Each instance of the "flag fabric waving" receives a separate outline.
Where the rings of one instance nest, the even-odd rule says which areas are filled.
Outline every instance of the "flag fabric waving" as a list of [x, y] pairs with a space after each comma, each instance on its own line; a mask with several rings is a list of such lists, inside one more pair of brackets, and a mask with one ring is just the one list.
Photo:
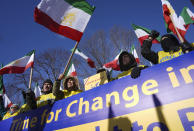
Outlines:
[[86, 27], [95, 8], [91, 6], [84, 0], [41, 0], [41, 1], [35, 9], [34, 14], [34, 18], [36, 22], [46, 27], [52, 31], [59, 34], [69, 38], [73, 40], [80, 41], [81, 38]]
[[119, 60], [118, 60], [120, 53], [121, 55], [122, 49], [119, 54], [114, 58], [114, 60], [103, 65], [103, 68], [107, 69], [109, 71], [113, 70], [120, 71]]
[[35, 51], [34, 50], [28, 53], [28, 54], [23, 57], [12, 62], [0, 69], [0, 75], [5, 74], [18, 73], [22, 73], [30, 67], [33, 67], [34, 61], [34, 53]]
[[133, 44], [131, 47], [131, 52], [134, 56], [136, 60], [137, 63], [140, 64], [140, 61], [135, 48]]
[[77, 76], [77, 75], [74, 64], [72, 63], [71, 63], [68, 69], [66, 74], [64, 75], [67, 76], [75, 76], [73, 77]]
[[40, 96], [41, 95], [42, 95], [40, 87], [37, 82], [36, 85], [34, 89], [35, 96], [36, 98]]
[[[144, 40], [148, 38], [148, 37], [151, 33], [151, 30], [145, 28], [141, 26], [138, 26], [134, 24], [132, 24], [132, 26], [137, 37], [141, 45], [142, 45]], [[152, 43], [159, 43], [159, 42], [161, 38], [159, 35], [157, 38], [152, 41]]]
[[184, 38], [186, 31], [186, 27], [185, 29], [184, 25], [177, 16], [177, 15], [174, 10], [172, 6], [171, 5], [168, 0], [161, 0], [162, 3], [163, 13], [164, 18], [166, 27], [167, 27], [167, 32], [170, 32], [171, 31], [180, 39], [176, 31], [176, 28], [183, 39], [184, 39]]
[[[95, 68], [96, 67], [94, 61], [93, 61], [84, 54], [84, 53], [80, 51], [81, 50], [77, 48], [75, 52], [75, 54], [79, 55], [80, 56], [87, 61], [88, 65], [92, 68]], [[73, 49], [70, 50], [73, 51]]]
[[188, 7], [184, 7], [179, 17], [179, 19], [181, 22], [181, 24], [182, 22], [185, 27], [186, 29], [187, 30], [190, 24], [194, 24], [194, 13], [192, 12], [191, 11]]
[[3, 99], [4, 106], [7, 110], [10, 106], [11, 108], [12, 103], [6, 94], [5, 91], [3, 80], [3, 76], [1, 74], [0, 76], [0, 95], [1, 95]]
[[7, 109], [9, 109], [12, 105], [13, 104], [5, 93], [3, 95], [3, 99], [4, 107]]

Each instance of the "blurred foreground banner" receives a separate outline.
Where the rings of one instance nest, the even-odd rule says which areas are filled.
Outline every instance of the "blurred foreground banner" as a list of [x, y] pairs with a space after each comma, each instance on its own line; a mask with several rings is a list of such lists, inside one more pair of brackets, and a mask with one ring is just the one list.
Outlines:
[[181, 56], [170, 61], [165, 62], [146, 69], [141, 72], [141, 76], [137, 79], [131, 79], [130, 75], [117, 80], [113, 81], [95, 88], [76, 95], [56, 102], [51, 106], [46, 106], [33, 111], [21, 114], [17, 116], [0, 122], [0, 130], [58, 130], [87, 131], [103, 131], [107, 130], [112, 131], [122, 131], [137, 130], [150, 131], [155, 130], [176, 131], [181, 130], [192, 131], [194, 127], [194, 52], [189, 53]]

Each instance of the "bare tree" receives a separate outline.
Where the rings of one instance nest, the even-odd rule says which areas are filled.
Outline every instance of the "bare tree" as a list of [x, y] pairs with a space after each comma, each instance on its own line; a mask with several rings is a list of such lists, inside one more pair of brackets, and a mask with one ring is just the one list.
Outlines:
[[[96, 32], [89, 38], [84, 41], [85, 42], [80, 43], [80, 49], [93, 60], [94, 60], [96, 65], [98, 68], [102, 67], [105, 63], [112, 61], [119, 53], [121, 49], [123, 50], [130, 51], [131, 45], [132, 44], [133, 44], [136, 39], [136, 37], [133, 31], [128, 29], [125, 29], [117, 26], [113, 26], [115, 27], [111, 28], [109, 34], [106, 34], [105, 31], [101, 30], [100, 30]], [[84, 68], [83, 66], [82, 68]]]
[[[100, 30], [96, 32], [90, 37], [81, 42], [78, 48], [80, 48], [82, 52], [83, 52], [90, 58], [94, 61], [95, 61], [95, 65], [99, 68], [103, 66], [106, 63], [111, 61], [118, 55], [121, 50], [124, 50], [130, 52], [131, 50], [131, 46], [134, 44], [135, 47], [140, 60], [140, 64], [144, 64], [145, 63], [145, 59], [141, 56], [140, 48], [141, 49], [139, 42], [133, 30], [128, 29], [117, 26], [113, 26], [107, 34], [104, 30]], [[78, 74], [81, 74], [81, 76], [83, 79], [90, 76], [95, 74], [96, 72], [97, 71], [93, 69], [88, 66], [86, 62], [81, 59], [77, 56], [74, 56], [74, 60], [75, 59], [80, 62], [78, 68]]]
[[69, 57], [70, 54], [71, 53], [63, 49], [48, 49], [48, 50], [43, 52], [39, 54], [38, 55], [35, 61], [35, 71], [39, 74], [40, 78], [38, 79], [42, 80], [46, 78], [53, 79], [51, 80], [56, 80], [59, 74], [60, 73], [61, 73], [64, 68], [67, 61]]
[[111, 42], [115, 47], [118, 50], [126, 50], [126, 51], [130, 50], [131, 46], [131, 44], [134, 44], [136, 36], [135, 35], [133, 31], [129, 29], [124, 28], [117, 26], [113, 26], [110, 30], [110, 38]]
[[131, 47], [133, 44], [137, 52], [138, 56], [140, 60], [140, 64], [144, 64], [148, 62], [142, 57], [141, 52], [141, 46], [133, 30], [128, 29], [117, 26], [113, 26], [115, 27], [111, 28], [110, 33], [110, 39], [112, 44], [116, 46], [115, 47], [119, 50], [124, 50], [129, 52], [131, 51]]
[[[133, 31], [128, 29], [123, 28], [118, 26], [113, 26], [107, 34], [104, 30], [100, 30], [96, 32], [90, 37], [89, 38], [84, 40], [80, 43], [78, 49], [79, 47], [84, 54], [85, 54], [94, 61], [97, 68], [101, 68], [104, 64], [111, 61], [117, 56], [121, 49], [122, 50], [130, 51], [131, 45], [136, 43], [135, 47], [136, 45], [137, 52], [140, 58], [141, 59], [139, 60], [144, 62], [143, 59], [140, 54], [140, 45], [137, 41], [137, 39]], [[42, 82], [46, 79], [51, 79], [52, 81], [56, 80], [60, 73], [62, 73], [66, 64], [67, 61], [70, 55], [70, 51], [66, 51], [65, 49], [49, 49], [47, 50], [35, 55], [35, 60], [33, 76], [32, 81], [32, 87], [34, 87], [36, 82], [42, 85]], [[29, 69], [22, 74], [11, 75], [13, 76], [9, 78], [10, 83], [7, 83], [8, 90], [12, 89], [10, 90], [12, 91], [8, 94], [11, 96], [16, 92], [21, 92], [21, 90], [27, 89], [28, 86], [30, 70]], [[73, 62], [75, 66], [78, 77], [80, 81], [80, 83], [83, 87], [83, 79], [95, 74], [96, 74], [96, 69], [92, 68], [88, 66], [86, 61], [75, 54], [73, 57]]]

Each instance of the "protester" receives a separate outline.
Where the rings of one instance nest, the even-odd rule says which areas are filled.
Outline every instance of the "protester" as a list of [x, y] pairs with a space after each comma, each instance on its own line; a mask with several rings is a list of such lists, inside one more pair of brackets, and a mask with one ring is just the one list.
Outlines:
[[24, 102], [25, 105], [26, 103], [26, 93], [23, 89], [22, 92], [22, 94]]
[[19, 112], [22, 113], [23, 113], [30, 110], [35, 109], [37, 109], [37, 107], [41, 107], [47, 105], [47, 104], [52, 105], [54, 103], [55, 99], [55, 97], [52, 92], [53, 86], [52, 80], [48, 79], [43, 82], [42, 90], [41, 91], [43, 95], [40, 96], [36, 98], [35, 95], [35, 93], [30, 89], [28, 89], [24, 94], [23, 92], [23, 96], [25, 96], [25, 101], [27, 102], [23, 105], [21, 107]]
[[105, 70], [106, 73], [106, 77], [107, 75], [108, 83], [111, 79], [111, 73], [109, 71], [104, 68], [101, 68], [97, 70], [97, 73], [104, 72]]
[[3, 97], [4, 96], [0, 95], [0, 120], [2, 120], [7, 111], [6, 110], [4, 106]]
[[30, 88], [26, 93], [26, 104], [27, 102], [26, 106], [25, 103], [21, 108], [21, 112], [23, 112], [24, 110], [24, 112], [30, 109], [36, 109], [37, 107], [41, 107], [47, 105], [47, 104], [52, 105], [54, 103], [55, 99], [55, 97], [52, 92], [53, 86], [53, 84], [51, 80], [49, 79], [48, 79], [44, 81], [43, 84], [41, 91], [42, 95], [36, 98], [35, 99], [35, 95], [34, 93]]
[[4, 120], [17, 115], [19, 114], [19, 106], [17, 104], [13, 104], [10, 108], [6, 113], [3, 118], [3, 120]]
[[42, 94], [45, 95], [51, 93], [52, 93], [53, 83], [50, 79], [48, 79], [44, 81], [43, 84], [41, 91]]
[[118, 79], [125, 76], [130, 75], [131, 75], [131, 78], [136, 78], [140, 76], [141, 70], [147, 67], [148, 66], [140, 65], [138, 66], [136, 61], [133, 55], [132, 54], [125, 51], [123, 51], [119, 56], [119, 62], [120, 70], [123, 72], [121, 73], [115, 78]]
[[35, 100], [35, 95], [33, 91], [30, 88], [26, 93], [26, 104], [25, 104], [21, 107], [21, 111], [19, 112], [24, 112], [28, 110], [35, 109], [38, 107], [41, 107], [46, 105], [50, 105], [54, 104], [55, 101], [58, 100], [74, 95], [81, 92], [78, 88], [78, 80], [76, 78], [72, 77], [67, 77], [65, 81], [63, 82], [65, 82], [64, 86], [65, 90], [64, 91], [60, 91], [60, 83], [62, 79], [63, 76], [60, 76], [58, 80], [55, 81], [54, 88], [52, 81], [49, 79], [45, 80], [43, 83], [42, 90], [41, 88], [42, 95], [38, 97]]
[[48, 79], [44, 81], [43, 84], [41, 91], [42, 95], [36, 98], [37, 102], [37, 106], [40, 107], [48, 104], [51, 105], [55, 102], [55, 97], [52, 92], [53, 88], [53, 82], [49, 79]]
[[160, 41], [163, 51], [155, 52], [151, 50], [152, 45], [152, 41], [159, 36], [159, 33], [157, 31], [153, 30], [149, 36], [148, 39], [144, 40], [143, 44], [141, 48], [141, 53], [143, 57], [154, 64], [156, 64], [164, 62], [172, 59], [179, 56], [188, 51], [190, 51], [192, 50], [192, 46], [186, 41], [183, 43], [179, 43], [179, 42], [175, 36], [171, 34], [166, 34], [161, 37], [161, 41]]
[[12, 117], [13, 117], [19, 114], [20, 113], [20, 109], [18, 105], [16, 104], [12, 104], [10, 108], [8, 109], [7, 110], [4, 106], [3, 97], [4, 96], [0, 95], [0, 120], [4, 120], [9, 118]]
[[64, 81], [63, 84], [64, 89], [62, 92], [60, 89], [61, 81], [64, 77], [64, 75], [62, 74], [60, 74], [58, 79], [55, 81], [53, 89], [53, 95], [57, 97], [56, 98], [57, 100], [66, 98], [77, 94], [82, 92], [82, 90], [79, 90], [79, 83], [77, 78], [72, 76], [67, 76]]
[[35, 109], [37, 109], [36, 98], [35, 97], [35, 93], [30, 89], [29, 89], [24, 93], [23, 91], [22, 93], [25, 99], [24, 100], [25, 102], [21, 107], [19, 112], [22, 113], [23, 113], [30, 110]]

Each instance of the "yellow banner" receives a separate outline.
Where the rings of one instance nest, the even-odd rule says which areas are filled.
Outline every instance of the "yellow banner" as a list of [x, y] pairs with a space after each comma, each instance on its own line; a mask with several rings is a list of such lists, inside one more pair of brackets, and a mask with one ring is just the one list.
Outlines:
[[[139, 130], [144, 131], [158, 131], [162, 130], [177, 131], [182, 131], [186, 130], [185, 128], [194, 130], [194, 124], [191, 123], [194, 121], [194, 98], [190, 99], [189, 99], [162, 106], [141, 111], [121, 116], [109, 119], [99, 121], [81, 125], [68, 128], [66, 128], [56, 131], [63, 131], [61, 130], [70, 131], [129, 131], [129, 129], [133, 129], [135, 131]], [[193, 112], [190, 112], [189, 109], [193, 110]], [[190, 128], [187, 124], [191, 124]], [[184, 121], [185, 120], [183, 119], [187, 119], [187, 122]], [[185, 112], [184, 110], [188, 110], [187, 109], [189, 110]], [[183, 121], [185, 122], [183, 123], [181, 122]]]
[[84, 80], [85, 90], [89, 90], [103, 84], [108, 83], [108, 81], [107, 76], [105, 71], [103, 72], [101, 72], [89, 77], [85, 79]]

